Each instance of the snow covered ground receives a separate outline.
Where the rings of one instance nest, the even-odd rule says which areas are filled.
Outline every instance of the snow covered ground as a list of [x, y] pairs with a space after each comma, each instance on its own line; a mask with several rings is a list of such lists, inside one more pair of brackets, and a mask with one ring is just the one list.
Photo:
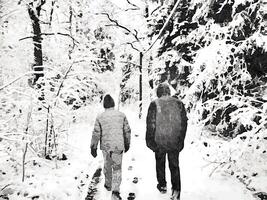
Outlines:
[[[91, 156], [89, 147], [90, 143], [92, 127], [94, 119], [94, 113], [89, 121], [78, 122], [71, 127], [69, 131], [69, 144], [67, 144], [68, 150], [65, 152], [69, 160], [64, 161], [57, 161], [58, 169], [53, 161], [39, 161], [42, 167], [27, 165], [26, 174], [26, 181], [21, 184], [21, 176], [12, 177], [10, 171], [9, 178], [6, 176], [0, 178], [1, 188], [6, 185], [11, 184], [0, 192], [7, 193], [10, 200], [36, 199], [41, 200], [78, 200], [85, 199], [94, 172], [103, 165], [102, 154], [99, 149], [96, 160]], [[186, 138], [185, 148], [180, 155], [180, 162], [182, 185], [181, 199], [186, 200], [190, 200], [194, 199], [201, 200], [252, 200], [253, 196], [242, 184], [232, 177], [225, 176], [215, 173], [209, 178], [211, 170], [205, 167], [206, 163], [203, 159], [201, 153], [190, 143], [197, 130], [190, 126]], [[121, 195], [123, 199], [127, 199], [129, 193], [133, 192], [136, 196], [136, 200], [144, 200], [148, 199], [159, 200], [165, 200], [170, 199], [171, 191], [169, 168], [166, 169], [167, 174], [168, 190], [167, 194], [162, 194], [157, 191], [156, 186], [155, 161], [153, 152], [146, 147], [145, 142], [145, 120], [141, 120], [137, 119], [137, 114], [128, 110], [126, 114], [129, 120], [132, 130], [132, 141], [130, 151], [124, 154], [123, 163], [123, 178], [121, 188]], [[103, 173], [101, 173], [96, 193], [94, 197], [95, 200], [105, 200], [110, 199], [112, 193], [106, 191], [103, 186], [104, 182]], [[2, 171], [8, 168], [8, 162], [1, 166]]]
[[[194, 199], [201, 200], [250, 200], [254, 199], [250, 192], [240, 183], [231, 177], [223, 176], [214, 173], [214, 175], [209, 178], [210, 170], [203, 168], [207, 163], [202, 159], [202, 155], [190, 145], [190, 133], [197, 130], [189, 129], [184, 151], [180, 155], [180, 162], [182, 185], [181, 199], [186, 200], [190, 200]], [[156, 183], [155, 161], [153, 152], [146, 147], [145, 142], [145, 125], [144, 120], [141, 121], [135, 118], [134, 113], [127, 113], [132, 129], [132, 142], [130, 151], [124, 154], [123, 165], [123, 179], [121, 187], [121, 193], [122, 199], [127, 199], [129, 193], [132, 192], [136, 194], [136, 200], [143, 200], [147, 199], [160, 200], [165, 200], [170, 199], [171, 192], [170, 177], [168, 169], [166, 169], [166, 173], [168, 185], [168, 190], [167, 194], [160, 194], [156, 188], [157, 181]], [[103, 175], [98, 187], [98, 192], [95, 197], [96, 200], [104, 200], [109, 199], [110, 193], [105, 190], [103, 186]], [[132, 183], [136, 176], [139, 181], [136, 183]]]

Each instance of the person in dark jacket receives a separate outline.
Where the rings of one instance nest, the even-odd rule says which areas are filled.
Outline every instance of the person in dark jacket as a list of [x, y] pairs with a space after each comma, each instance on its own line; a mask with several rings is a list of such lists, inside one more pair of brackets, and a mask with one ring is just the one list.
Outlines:
[[128, 151], [130, 146], [131, 130], [127, 119], [124, 113], [118, 111], [114, 109], [115, 104], [113, 98], [109, 95], [104, 96], [104, 101], [103, 105], [106, 111], [97, 116], [95, 123], [91, 141], [91, 153], [93, 157], [97, 157], [97, 146], [100, 141], [100, 149], [102, 150], [104, 161], [104, 168], [105, 182], [104, 186], [108, 191], [112, 190], [112, 199], [117, 200], [121, 199], [120, 195], [121, 173], [121, 169], [123, 153]]
[[170, 97], [170, 89], [167, 83], [163, 83], [158, 86], [157, 91], [157, 99], [151, 102], [149, 106], [146, 121], [146, 141], [147, 147], [151, 149], [155, 153], [156, 165], [156, 171], [158, 184], [157, 185], [158, 190], [162, 193], [166, 193], [167, 189], [166, 184], [165, 174], [165, 170], [166, 154], [168, 159], [171, 176], [172, 192], [172, 199], [176, 200], [180, 200], [181, 184], [180, 177], [179, 158], [179, 154], [184, 146], [184, 141], [186, 133], [187, 127], [187, 120], [186, 111], [183, 103], [176, 97]]

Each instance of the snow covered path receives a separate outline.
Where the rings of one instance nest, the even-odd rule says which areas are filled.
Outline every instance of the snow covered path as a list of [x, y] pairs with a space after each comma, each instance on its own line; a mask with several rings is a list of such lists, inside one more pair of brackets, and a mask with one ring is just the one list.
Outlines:
[[[254, 199], [252, 195], [241, 183], [229, 176], [224, 176], [214, 173], [212, 177], [208, 177], [211, 171], [203, 167], [206, 163], [202, 158], [201, 154], [194, 149], [190, 144], [190, 135], [188, 136], [185, 145], [185, 148], [180, 155], [180, 163], [182, 187], [181, 200], [191, 200], [195, 199], [200, 200], [250, 200]], [[170, 199], [171, 191], [169, 168], [166, 169], [166, 173], [168, 185], [168, 190], [167, 194], [160, 194], [156, 188], [155, 160], [153, 152], [148, 149], [145, 144], [145, 123], [129, 116], [129, 120], [132, 128], [132, 141], [130, 151], [124, 154], [123, 163], [123, 170], [122, 174], [123, 178], [121, 188], [121, 193], [122, 199], [126, 199], [131, 191], [136, 194], [136, 200], [144, 200], [148, 199], [159, 200], [165, 200]], [[106, 191], [103, 186], [103, 172], [97, 185], [97, 191], [94, 197], [95, 200], [105, 200], [110, 199], [111, 193]], [[91, 161], [95, 164], [90, 165], [91, 177], [92, 177], [94, 171], [103, 164], [101, 151], [98, 151], [98, 157]], [[91, 131], [89, 126], [84, 133], [80, 133], [82, 137], [76, 139], [80, 144], [89, 143], [88, 139], [83, 139], [88, 138]], [[82, 152], [83, 155], [89, 154], [89, 147], [87, 152]], [[88, 155], [86, 159], [93, 159]], [[188, 130], [188, 135], [189, 135], [192, 130]], [[85, 196], [88, 191], [84, 191]], [[86, 186], [82, 189], [86, 190]]]

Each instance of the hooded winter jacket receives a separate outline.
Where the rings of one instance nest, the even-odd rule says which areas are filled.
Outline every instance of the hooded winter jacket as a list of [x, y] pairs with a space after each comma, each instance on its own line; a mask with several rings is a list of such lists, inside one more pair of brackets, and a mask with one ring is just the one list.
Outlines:
[[123, 151], [128, 148], [129, 148], [130, 144], [131, 135], [131, 130], [126, 117], [123, 113], [118, 111], [113, 108], [110, 108], [105, 110], [102, 114], [98, 115], [95, 122], [93, 133], [92, 132], [91, 148], [97, 149], [98, 143], [100, 140], [100, 149], [108, 152], [112, 151], [113, 152], [119, 152]]
[[184, 146], [184, 141], [186, 133], [187, 127], [187, 119], [186, 112], [184, 106], [182, 102], [176, 98], [168, 96], [163, 96], [153, 101], [152, 101], [149, 107], [146, 122], [147, 122], [146, 139], [146, 143], [149, 148], [154, 151], [158, 149], [163, 149], [167, 151], [177, 151], [175, 150], [181, 151]]

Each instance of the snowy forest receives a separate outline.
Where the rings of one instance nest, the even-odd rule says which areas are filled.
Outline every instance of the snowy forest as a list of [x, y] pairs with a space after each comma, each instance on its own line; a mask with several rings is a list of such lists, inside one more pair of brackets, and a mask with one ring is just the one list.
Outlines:
[[103, 95], [110, 94], [114, 97], [116, 108], [125, 113], [132, 128], [132, 142], [129, 152], [124, 155], [121, 195], [126, 200], [129, 193], [134, 193], [137, 200], [154, 199], [170, 199], [155, 190], [156, 179], [152, 152], [145, 145], [145, 130], [146, 116], [149, 103], [156, 98], [155, 89], [159, 83], [167, 82], [171, 87], [172, 93], [178, 95], [185, 105], [189, 124], [185, 141], [185, 147], [180, 156], [180, 162], [182, 186], [181, 199], [188, 200], [260, 200], [267, 199], [267, 24], [267, 0], [106, 0], [0, 0], [0, 199], [11, 200], [104, 200], [109, 199], [109, 193], [103, 189], [102, 159], [100, 154], [95, 160], [90, 154], [90, 140], [95, 118], [103, 110], [102, 101]]

